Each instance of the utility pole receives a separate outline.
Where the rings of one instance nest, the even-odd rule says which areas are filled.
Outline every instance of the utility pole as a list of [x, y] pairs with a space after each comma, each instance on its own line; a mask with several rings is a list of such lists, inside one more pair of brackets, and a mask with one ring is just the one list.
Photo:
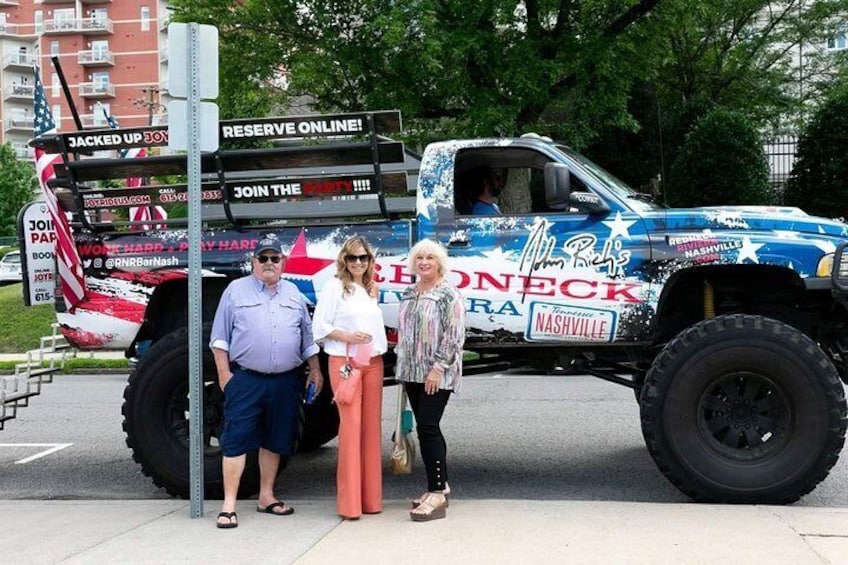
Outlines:
[[161, 90], [156, 86], [149, 86], [151, 87], [140, 88], [141, 91], [146, 97], [136, 99], [133, 103], [134, 107], [146, 108], [148, 113], [148, 125], [153, 125], [153, 117], [155, 109], [164, 106], [156, 100]]

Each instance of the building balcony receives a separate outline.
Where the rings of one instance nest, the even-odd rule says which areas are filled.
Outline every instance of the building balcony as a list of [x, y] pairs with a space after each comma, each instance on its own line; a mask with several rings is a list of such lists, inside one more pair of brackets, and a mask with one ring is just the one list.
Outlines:
[[34, 128], [34, 118], [30, 116], [25, 117], [19, 116], [13, 116], [5, 119], [4, 124], [4, 130], [14, 132], [24, 132], [32, 135]]
[[6, 54], [3, 58], [3, 68], [13, 70], [32, 70], [32, 67], [37, 64], [38, 58], [33, 54], [14, 51]]
[[166, 63], [168, 60], [168, 49], [166, 48], [161, 48], [159, 52], [159, 62], [162, 63]]
[[17, 0], [0, 0], [0, 7], [8, 7], [19, 6], [19, 1]]
[[114, 54], [109, 51], [103, 51], [99, 50], [97, 51], [88, 50], [78, 52], [78, 63], [83, 66], [114, 66]]
[[11, 145], [17, 159], [21, 160], [34, 161], [34, 150], [26, 144], [17, 142], [12, 142]]
[[101, 82], [93, 83], [79, 83], [79, 93], [81, 97], [97, 99], [111, 98], [115, 98], [115, 86], [111, 82], [107, 83]]
[[67, 34], [74, 34], [79, 33], [78, 20], [72, 19], [64, 19], [58, 20], [53, 19], [43, 21], [43, 33], [52, 35]]
[[80, 20], [80, 29], [84, 35], [110, 35], [114, 33], [112, 20], [107, 18], [89, 18]]
[[80, 117], [82, 125], [84, 129], [104, 129], [110, 127], [102, 111], [91, 114], [81, 115]]
[[25, 30], [24, 26], [8, 23], [0, 23], [0, 37], [21, 37], [26, 36]]
[[85, 35], [109, 35], [113, 33], [113, 21], [107, 18], [86, 18], [82, 19], [76, 19], [48, 20], [44, 21], [44, 35], [68, 35], [81, 33]]
[[35, 87], [31, 85], [22, 85], [14, 84], [5, 88], [3, 96], [5, 100], [30, 101], [34, 99]]

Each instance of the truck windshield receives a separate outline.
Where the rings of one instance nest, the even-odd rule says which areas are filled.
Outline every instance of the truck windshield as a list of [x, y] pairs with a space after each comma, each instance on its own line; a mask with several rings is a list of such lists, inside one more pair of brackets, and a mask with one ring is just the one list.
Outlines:
[[637, 192], [621, 180], [586, 157], [566, 146], [556, 145], [557, 150], [566, 155], [569, 159], [578, 163], [583, 169], [594, 177], [600, 183], [604, 185], [607, 189], [618, 197], [629, 201], [633, 209], [638, 211], [659, 209], [665, 207], [660, 204], [649, 194]]

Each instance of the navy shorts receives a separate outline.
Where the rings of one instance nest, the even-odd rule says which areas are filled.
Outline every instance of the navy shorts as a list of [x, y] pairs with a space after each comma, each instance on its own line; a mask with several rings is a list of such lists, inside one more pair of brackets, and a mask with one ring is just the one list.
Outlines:
[[236, 457], [261, 447], [281, 455], [291, 455], [297, 440], [301, 394], [300, 378], [295, 370], [275, 376], [264, 376], [236, 368], [224, 389], [224, 425], [219, 444], [225, 457]]

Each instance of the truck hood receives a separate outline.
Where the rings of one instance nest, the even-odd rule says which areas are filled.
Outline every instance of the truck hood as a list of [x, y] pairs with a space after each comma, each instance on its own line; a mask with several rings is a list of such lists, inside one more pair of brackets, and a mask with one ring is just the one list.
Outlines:
[[654, 210], [642, 213], [649, 232], [688, 232], [708, 229], [714, 231], [787, 232], [844, 238], [848, 237], [848, 225], [838, 220], [819, 217], [809, 215], [799, 208], [770, 206], [727, 206], [723, 207], [704, 207], [698, 208]]

